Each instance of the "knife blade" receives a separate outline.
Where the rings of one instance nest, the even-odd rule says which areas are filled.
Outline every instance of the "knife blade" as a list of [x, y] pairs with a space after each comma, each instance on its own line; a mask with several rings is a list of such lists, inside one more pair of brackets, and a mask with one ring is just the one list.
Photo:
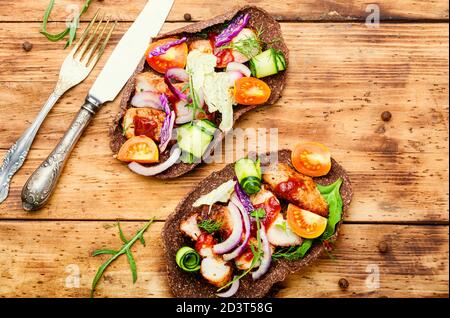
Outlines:
[[150, 0], [146, 5], [138, 17], [119, 42], [106, 63], [103, 69], [97, 78], [88, 94], [96, 99], [102, 104], [108, 101], [114, 100], [136, 68], [149, 44], [151, 38], [157, 36], [162, 26], [172, 7], [174, 0]]
[[21, 196], [23, 209], [27, 211], [34, 211], [43, 207], [49, 200], [55, 188], [64, 167], [75, 145], [92, 119], [104, 103], [115, 99], [125, 84], [132, 75], [143, 56], [151, 38], [158, 34], [175, 0], [150, 0], [134, 22], [123, 36], [111, 54], [107, 62], [95, 81], [86, 98], [84, 104], [74, 119], [71, 125], [53, 151], [47, 158], [33, 173], [24, 185]]

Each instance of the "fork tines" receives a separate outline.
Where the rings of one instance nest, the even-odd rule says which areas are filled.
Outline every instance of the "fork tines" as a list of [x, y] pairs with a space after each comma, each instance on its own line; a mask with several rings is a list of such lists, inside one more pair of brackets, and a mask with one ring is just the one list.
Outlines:
[[[117, 20], [110, 24], [110, 17], [107, 17], [105, 22], [105, 16], [103, 13], [100, 18], [100, 10], [98, 10], [82, 34], [80, 38], [70, 53], [70, 54], [74, 59], [79, 61], [82, 65], [91, 70], [103, 53], [108, 42], [117, 23]], [[100, 44], [103, 38], [104, 36], [103, 42]]]

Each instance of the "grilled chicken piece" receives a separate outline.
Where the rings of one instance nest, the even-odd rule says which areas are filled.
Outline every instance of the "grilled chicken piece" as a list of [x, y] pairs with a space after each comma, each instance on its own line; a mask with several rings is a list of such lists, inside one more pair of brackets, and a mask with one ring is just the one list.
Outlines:
[[265, 218], [262, 220], [265, 227], [269, 227], [281, 212], [281, 206], [279, 201], [274, 194], [270, 191], [266, 185], [262, 185], [261, 190], [255, 194], [250, 196], [250, 200], [255, 208], [262, 208], [265, 210], [266, 214]]
[[[239, 256], [235, 259], [235, 263], [236, 267], [240, 270], [246, 270], [250, 268], [253, 258], [253, 253], [250, 248], [251, 247], [247, 247], [245, 251]], [[249, 244], [253, 244], [255, 247], [257, 244], [256, 238], [252, 237], [249, 240]], [[255, 264], [254, 268], [260, 267], [260, 263], [256, 263], [258, 264]]]
[[312, 178], [299, 173], [295, 171], [286, 164], [279, 163], [275, 169], [271, 169], [263, 174], [263, 181], [268, 184], [277, 197], [284, 199], [304, 209], [325, 217], [328, 217], [328, 205], [327, 203], [318, 190]]
[[193, 214], [188, 218], [181, 222], [180, 228], [181, 232], [192, 239], [192, 240], [197, 241], [201, 234], [201, 230], [198, 226], [197, 221], [198, 214]]
[[[150, 92], [158, 94], [166, 93], [165, 94], [171, 97], [172, 93], [169, 88], [165, 82], [163, 77], [152, 72], [144, 72], [139, 74], [135, 78], [135, 93], [144, 92]], [[174, 87], [181, 91], [185, 85], [185, 83], [173, 83]]]
[[270, 198], [275, 196], [268, 188], [267, 186], [263, 184], [261, 187], [260, 191], [259, 191], [255, 194], [251, 195], [250, 198], [252, 205], [257, 205], [262, 204], [268, 201]]
[[229, 263], [225, 262], [221, 257], [215, 256], [207, 257], [202, 260], [201, 264], [200, 273], [208, 282], [217, 287], [222, 287], [230, 281], [232, 277], [232, 269]]
[[[161, 131], [166, 114], [163, 111], [148, 107], [143, 108], [129, 108], [126, 112], [123, 118], [122, 125], [124, 132], [125, 137], [128, 139], [133, 137], [136, 135], [145, 135], [157, 142], [160, 142], [160, 137]], [[135, 116], [140, 118], [138, 130], [136, 127]]]
[[275, 246], [280, 246], [284, 247], [301, 245], [302, 240], [299, 236], [292, 232], [288, 224], [280, 213], [272, 224], [267, 230], [267, 236], [269, 243]]
[[166, 93], [169, 91], [168, 87], [165, 83], [163, 77], [153, 73], [154, 72], [145, 72], [138, 74], [135, 78], [136, 81], [135, 90], [136, 93], [143, 92], [152, 92], [161, 94], [162, 93]]
[[225, 206], [214, 204], [216, 205], [213, 205], [210, 212], [209, 213], [211, 219], [215, 221], [220, 222], [222, 225], [220, 229], [220, 233], [221, 233], [223, 239], [226, 239], [232, 232], [233, 228], [233, 224], [231, 218], [230, 213], [227, 207]]

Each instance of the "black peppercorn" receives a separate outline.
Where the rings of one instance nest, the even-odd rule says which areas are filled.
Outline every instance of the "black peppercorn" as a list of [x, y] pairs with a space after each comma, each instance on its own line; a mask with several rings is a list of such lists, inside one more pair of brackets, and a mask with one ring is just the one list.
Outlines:
[[392, 114], [388, 111], [384, 111], [381, 115], [382, 120], [386, 122], [390, 121], [392, 117]]
[[24, 51], [28, 52], [31, 51], [32, 47], [33, 47], [32, 43], [31, 43], [27, 41], [26, 41], [22, 43], [22, 47]]
[[381, 241], [378, 245], [378, 250], [379, 248], [380, 253], [387, 253], [389, 249], [389, 246], [387, 242], [383, 241]]
[[192, 18], [191, 14], [187, 13], [185, 13], [184, 16], [184, 20], [187, 21], [191, 21], [192, 19]]
[[348, 288], [349, 287], [349, 283], [345, 278], [341, 278], [338, 282], [339, 287], [344, 290]]

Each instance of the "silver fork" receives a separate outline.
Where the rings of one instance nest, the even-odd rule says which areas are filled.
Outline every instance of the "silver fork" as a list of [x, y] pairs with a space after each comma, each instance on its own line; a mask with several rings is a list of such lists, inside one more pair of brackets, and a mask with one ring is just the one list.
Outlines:
[[[13, 176], [23, 164], [38, 131], [45, 118], [60, 97], [68, 90], [81, 82], [86, 78], [100, 58], [103, 53], [116, 24], [115, 22], [107, 29], [110, 22], [109, 18], [104, 22], [104, 17], [99, 18], [97, 23], [98, 11], [82, 34], [79, 40], [65, 59], [61, 67], [58, 81], [53, 91], [33, 123], [13, 145], [7, 152], [3, 160], [3, 164], [0, 168], [0, 204], [8, 197], [10, 182]], [[106, 31], [106, 37], [101, 41]]]

